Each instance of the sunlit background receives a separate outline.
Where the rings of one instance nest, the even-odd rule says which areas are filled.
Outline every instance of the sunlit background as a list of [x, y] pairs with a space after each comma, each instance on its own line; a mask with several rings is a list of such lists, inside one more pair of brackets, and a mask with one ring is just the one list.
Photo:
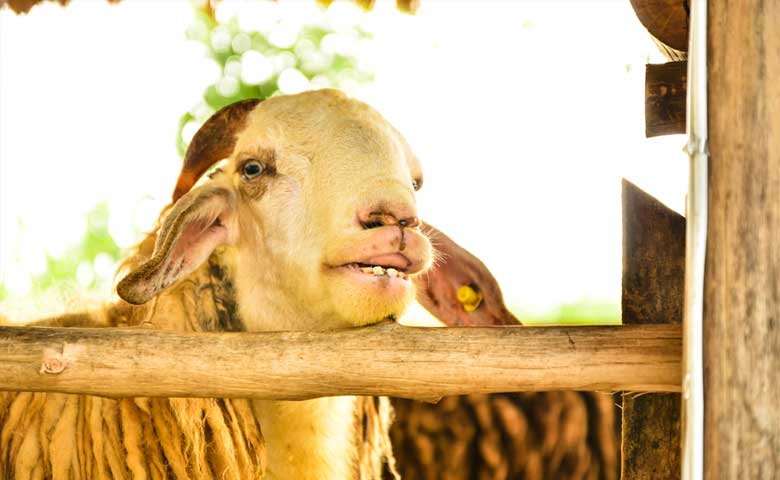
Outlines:
[[370, 14], [349, 3], [335, 2], [328, 10], [311, 1], [224, 1], [212, 17], [199, 5], [183, 1], [124, 0], [116, 6], [98, 1], [75, 0], [68, 8], [44, 3], [22, 17], [0, 10], [0, 312], [17, 321], [110, 297], [116, 261], [151, 226], [172, 192], [184, 147], [202, 121], [217, 108], [240, 98], [335, 86], [373, 105], [402, 131], [424, 164], [426, 184], [418, 196], [421, 216], [482, 258], [499, 280], [510, 308], [529, 321], [614, 322], [619, 320], [621, 256], [620, 177], [626, 177], [681, 212], [687, 180], [680, 136], [644, 139], [644, 64], [663, 60], [626, 1], [566, 2], [424, 0], [415, 17], [396, 12], [393, 2], [380, 0]]

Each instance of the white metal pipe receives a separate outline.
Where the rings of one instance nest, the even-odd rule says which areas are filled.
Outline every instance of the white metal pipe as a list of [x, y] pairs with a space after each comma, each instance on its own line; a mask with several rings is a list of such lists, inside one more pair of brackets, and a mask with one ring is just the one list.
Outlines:
[[689, 187], [686, 211], [686, 261], [683, 342], [682, 469], [682, 480], [698, 480], [703, 478], [704, 454], [704, 387], [703, 364], [703, 312], [705, 261], [706, 256], [708, 201], [708, 155], [707, 72], [707, 0], [691, 0], [690, 4], [687, 97], [687, 126], [688, 142], [685, 149], [689, 156]]

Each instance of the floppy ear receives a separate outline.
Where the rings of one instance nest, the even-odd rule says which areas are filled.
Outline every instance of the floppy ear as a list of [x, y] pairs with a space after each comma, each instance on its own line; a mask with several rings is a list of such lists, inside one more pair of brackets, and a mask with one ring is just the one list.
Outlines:
[[209, 257], [217, 246], [234, 242], [237, 229], [234, 218], [235, 194], [226, 188], [204, 185], [182, 196], [166, 217], [160, 229], [151, 258], [131, 272], [118, 283], [117, 292], [121, 298], [129, 303], [138, 305], [145, 303], [179, 279], [196, 269]]
[[217, 162], [230, 156], [234, 149], [239, 132], [245, 127], [248, 114], [260, 103], [261, 99], [247, 99], [226, 106], [210, 117], [199, 129], [188, 146], [173, 196], [174, 207], [167, 216], [159, 232], [152, 257], [121, 280], [117, 286], [117, 294], [130, 304], [143, 304], [183, 276], [191, 272], [207, 259], [216, 247], [232, 241], [237, 229], [233, 222], [235, 203], [234, 193], [221, 187], [204, 186], [190, 192], [202, 174]]
[[437, 261], [427, 273], [414, 278], [418, 302], [448, 326], [478, 326], [517, 325], [521, 322], [506, 308], [500, 288], [496, 280], [481, 261], [434, 227], [424, 223], [424, 228], [437, 252]]

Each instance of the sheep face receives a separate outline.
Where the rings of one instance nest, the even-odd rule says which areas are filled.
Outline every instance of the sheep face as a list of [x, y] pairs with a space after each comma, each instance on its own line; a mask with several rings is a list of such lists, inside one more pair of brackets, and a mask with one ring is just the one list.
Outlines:
[[152, 259], [125, 278], [117, 288], [121, 296], [132, 303], [143, 303], [202, 263], [221, 244], [234, 260], [234, 275], [242, 318], [250, 330], [341, 327], [361, 325], [399, 316], [414, 297], [412, 279], [431, 266], [431, 242], [419, 231], [414, 192], [421, 182], [420, 165], [399, 133], [373, 109], [330, 89], [290, 96], [276, 97], [251, 106], [235, 119], [229, 115], [209, 127], [209, 120], [193, 141], [196, 151], [213, 149], [227, 138], [232, 145], [215, 148], [229, 157], [204, 183], [180, 197], [164, 221]]
[[413, 297], [411, 277], [428, 268], [431, 256], [430, 242], [419, 232], [413, 184], [421, 175], [419, 164], [400, 135], [377, 113], [364, 104], [348, 99], [338, 92], [327, 90], [271, 99], [261, 104], [248, 115], [246, 128], [240, 133], [228, 165], [215, 180], [226, 181], [239, 195], [237, 255], [238, 288], [247, 307], [243, 312], [248, 319], [259, 316], [247, 311], [255, 302], [251, 299], [268, 300], [267, 290], [270, 283], [290, 301], [279, 313], [292, 314], [331, 326], [365, 324], [401, 314]]

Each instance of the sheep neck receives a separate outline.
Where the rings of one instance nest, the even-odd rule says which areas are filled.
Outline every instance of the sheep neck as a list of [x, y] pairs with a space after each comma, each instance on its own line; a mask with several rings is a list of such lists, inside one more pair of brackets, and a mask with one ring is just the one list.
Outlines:
[[354, 426], [357, 415], [355, 397], [331, 397], [312, 400], [294, 402], [276, 401], [253, 401], [253, 409], [262, 429], [266, 441], [267, 467], [266, 477], [273, 480], [292, 479], [331, 479], [335, 480], [354, 478], [358, 453]]
[[[321, 398], [304, 401], [272, 401], [258, 400], [253, 402], [253, 411], [261, 426], [266, 443], [268, 468], [266, 479], [345, 479], [354, 478], [358, 459], [358, 441], [355, 428], [358, 413], [355, 396]], [[222, 305], [221, 311], [239, 318], [217, 320], [218, 328], [239, 325], [250, 331], [298, 330], [312, 329], [315, 324], [313, 319], [283, 300], [287, 296], [276, 287], [272, 278], [245, 285], [238, 274], [236, 256], [226, 249], [209, 260], [209, 276], [216, 284], [210, 286], [215, 298], [213, 304]], [[278, 319], [299, 319], [295, 322], [280, 323]]]

